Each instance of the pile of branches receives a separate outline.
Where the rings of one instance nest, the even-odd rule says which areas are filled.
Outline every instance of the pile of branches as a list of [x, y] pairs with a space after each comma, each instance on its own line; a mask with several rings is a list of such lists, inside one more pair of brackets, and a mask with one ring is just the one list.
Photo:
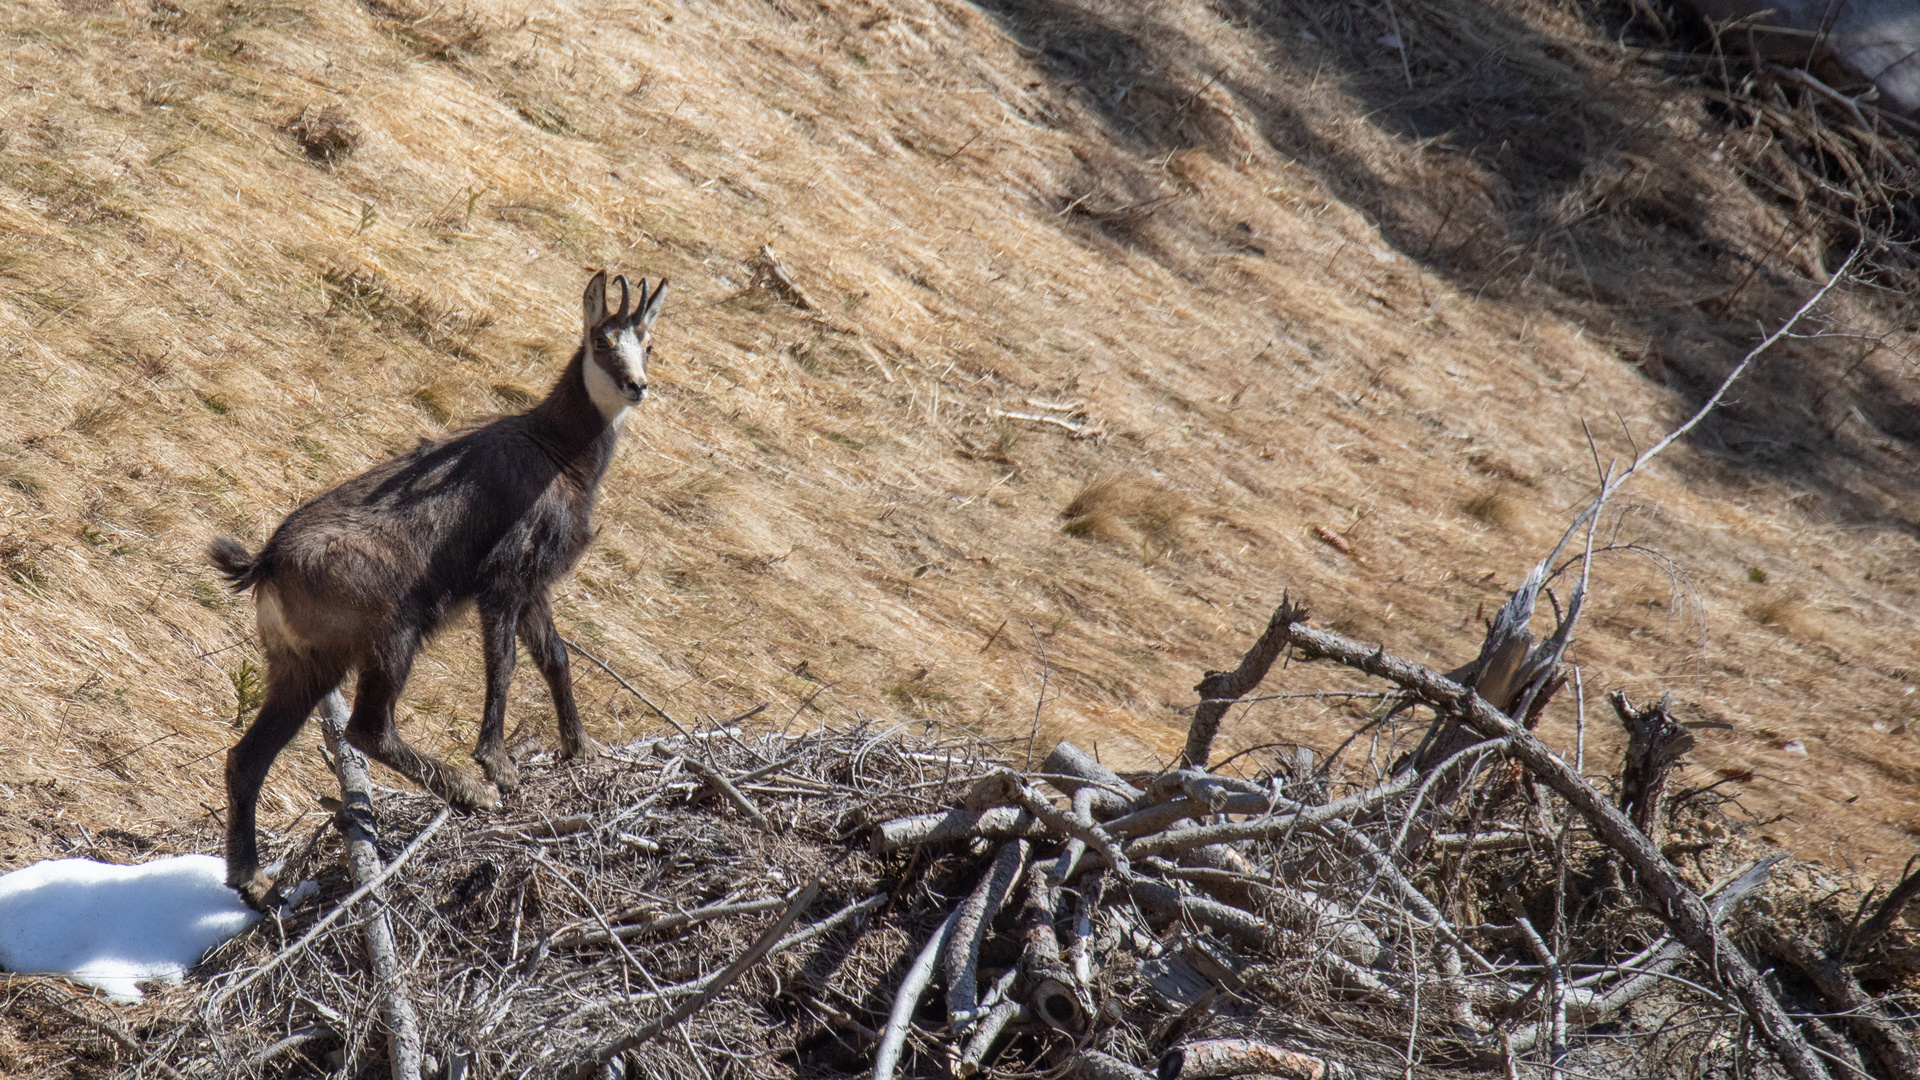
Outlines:
[[[869, 727], [793, 737], [722, 727], [620, 748], [592, 767], [534, 770], [503, 819], [455, 818], [428, 796], [391, 791], [374, 817], [347, 805], [288, 857], [284, 877], [315, 882], [320, 896], [224, 947], [202, 965], [190, 1015], [98, 1031], [150, 1075], [177, 1077], [746, 1075], [998, 1076], [1387, 1078], [1455, 1069], [1613, 1077], [1656, 1075], [1830, 1075], [1915, 1076], [1910, 1019], [1892, 995], [1867, 993], [1857, 973], [1889, 962], [1897, 915], [1920, 888], [1920, 874], [1851, 923], [1843, 949], [1815, 939], [1825, 924], [1779, 920], [1749, 904], [1783, 856], [1746, 860], [1723, 832], [1665, 812], [1664, 780], [1692, 739], [1666, 706], [1610, 698], [1630, 741], [1619, 777], [1604, 794], [1540, 742], [1526, 725], [1565, 684], [1563, 632], [1534, 643], [1518, 604], [1503, 610], [1475, 662], [1444, 675], [1311, 626], [1302, 607], [1285, 601], [1236, 671], [1208, 673], [1181, 767], [1122, 777], [1064, 741], [1030, 768], [1005, 743], [941, 742]], [[1208, 768], [1213, 730], [1284, 652], [1384, 679], [1356, 767], [1296, 747], [1263, 769]], [[353, 873], [355, 834], [372, 826], [381, 868]], [[1780, 965], [1763, 980], [1749, 954]], [[368, 948], [386, 924], [385, 960]]]
[[[1915, 1076], [1910, 1018], [1891, 995], [1866, 992], [1857, 972], [1889, 961], [1879, 944], [1920, 884], [1912, 875], [1835, 949], [1814, 925], [1747, 911], [1743, 935], [1781, 970], [1765, 980], [1727, 928], [1784, 857], [1751, 860], [1663, 811], [1665, 779], [1692, 739], [1666, 706], [1611, 698], [1630, 745], [1612, 792], [1601, 792], [1527, 728], [1567, 680], [1560, 660], [1580, 594], [1542, 642], [1525, 630], [1544, 572], [1538, 570], [1493, 623], [1480, 657], [1445, 675], [1311, 626], [1302, 607], [1284, 601], [1236, 671], [1208, 673], [1180, 767], [1122, 777], [1064, 741], [1035, 766], [1016, 767], [1007, 744], [937, 742], [889, 730], [747, 735], [730, 726], [619, 748], [593, 767], [535, 770], [504, 819], [455, 818], [425, 795], [386, 793], [378, 820], [349, 801], [289, 857], [284, 876], [314, 882], [321, 895], [208, 957], [190, 1016], [147, 1023], [142, 1035], [101, 1027], [149, 1076], [432, 1077], [739, 1075], [1005, 1076], [1386, 1078], [1460, 1068], [1589, 1076], [1704, 1074], [1805, 1076]], [[1341, 665], [1385, 681], [1358, 767], [1296, 747], [1263, 770], [1208, 769], [1213, 734], [1229, 707], [1259, 684], [1281, 654]], [[365, 841], [381, 864], [371, 875], [354, 870], [353, 849]]]
[[[885, 821], [873, 837], [876, 854], [955, 840], [997, 844], [969, 897], [928, 937], [896, 998], [872, 1075], [887, 1080], [930, 975], [945, 972], [944, 1056], [965, 1076], [990, 1065], [1004, 1025], [1021, 1020], [1051, 1028], [1051, 1053], [1027, 1052], [1020, 1069], [1061, 1065], [1086, 1078], [1410, 1076], [1421, 1064], [1498, 1067], [1511, 1077], [1523, 1063], [1580, 1076], [1771, 1074], [1824, 1078], [1832, 1061], [1852, 1075], [1918, 1076], [1910, 1014], [1893, 997], [1868, 995], [1845, 959], [1764, 915], [1748, 921], [1764, 955], [1813, 984], [1812, 1013], [1841, 1018], [1832, 1028], [1786, 1007], [1725, 928], [1785, 855], [1734, 865], [1731, 845], [1677, 845], [1727, 872], [1699, 883], [1656, 846], [1666, 777], [1693, 738], [1663, 701], [1642, 709], [1617, 693], [1609, 699], [1630, 740], [1614, 797], [1603, 794], [1512, 717], [1534, 720], [1566, 679], [1559, 663], [1580, 593], [1552, 636], [1537, 644], [1525, 629], [1543, 575], [1539, 570], [1495, 621], [1477, 659], [1447, 676], [1306, 624], [1306, 611], [1285, 601], [1237, 671], [1208, 673], [1185, 758], [1204, 767], [1218, 717], [1260, 681], [1283, 648], [1300, 660], [1327, 660], [1391, 683], [1377, 721], [1422, 708], [1417, 740], [1360, 790], [1334, 795], [1309, 757], [1254, 781], [1187, 766], [1131, 784], [1063, 742], [1036, 773], [993, 772], [972, 787], [957, 810]], [[1881, 905], [1852, 947], [1870, 946], [1920, 888], [1912, 874]], [[997, 979], [979, 973], [989, 950], [1005, 961]], [[1043, 783], [1071, 800], [1064, 808], [1038, 786]]]

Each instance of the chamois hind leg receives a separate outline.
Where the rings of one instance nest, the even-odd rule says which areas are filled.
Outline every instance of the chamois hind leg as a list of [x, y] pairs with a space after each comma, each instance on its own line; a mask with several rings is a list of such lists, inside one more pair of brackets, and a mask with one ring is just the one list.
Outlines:
[[490, 784], [445, 763], [419, 754], [400, 737], [394, 722], [394, 709], [404, 680], [376, 667], [363, 670], [359, 676], [354, 705], [346, 732], [347, 741], [369, 757], [393, 769], [462, 810], [493, 809], [501, 803], [498, 791]]
[[566, 648], [553, 621], [550, 598], [544, 589], [528, 600], [519, 616], [519, 633], [547, 683], [555, 706], [562, 745], [560, 757], [567, 760], [590, 761], [597, 757], [602, 747], [584, 732], [574, 697]]
[[285, 657], [271, 660], [267, 690], [260, 711], [246, 733], [227, 755], [225, 775], [228, 795], [227, 844], [227, 884], [237, 890], [246, 904], [264, 913], [280, 906], [282, 899], [272, 879], [259, 869], [256, 834], [256, 811], [259, 792], [275, 758], [300, 729], [321, 699], [338, 685], [345, 672], [345, 664], [326, 660]]
[[507, 693], [517, 661], [514, 631], [516, 612], [513, 607], [481, 603], [479, 616], [481, 625], [486, 676], [485, 699], [480, 730], [473, 757], [487, 777], [503, 791], [517, 787], [519, 780], [518, 770], [504, 744], [504, 721]]

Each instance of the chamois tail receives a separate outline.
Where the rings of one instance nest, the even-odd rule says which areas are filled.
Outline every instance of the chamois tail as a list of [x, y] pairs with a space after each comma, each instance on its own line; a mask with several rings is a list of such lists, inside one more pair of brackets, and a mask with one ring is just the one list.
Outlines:
[[222, 537], [216, 539], [209, 545], [208, 558], [221, 575], [228, 579], [233, 592], [243, 592], [255, 585], [260, 567], [256, 557], [249, 554], [243, 546], [233, 539]]

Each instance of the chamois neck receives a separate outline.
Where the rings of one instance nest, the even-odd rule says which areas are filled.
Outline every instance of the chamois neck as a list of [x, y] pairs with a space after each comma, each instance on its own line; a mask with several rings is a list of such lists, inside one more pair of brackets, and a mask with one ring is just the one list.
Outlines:
[[533, 436], [569, 470], [592, 482], [597, 482], [609, 464], [620, 432], [622, 416], [608, 417], [594, 400], [586, 381], [584, 347], [577, 350], [565, 370], [544, 399], [525, 415]]

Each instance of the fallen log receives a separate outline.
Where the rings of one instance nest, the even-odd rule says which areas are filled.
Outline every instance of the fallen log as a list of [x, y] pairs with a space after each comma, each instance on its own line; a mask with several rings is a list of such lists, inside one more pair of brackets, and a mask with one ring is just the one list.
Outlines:
[[904, 1050], [913, 1012], [953, 934], [962, 912], [956, 908], [929, 937], [903, 979], [897, 991], [887, 1024], [881, 1033], [880, 1045], [874, 1054], [873, 1080], [891, 1080]]
[[1091, 1002], [1085, 999], [1065, 961], [1054, 926], [1055, 902], [1044, 875], [1030, 872], [1020, 918], [1023, 938], [1023, 948], [1020, 964], [1029, 1010], [1047, 1025], [1074, 1037], [1084, 1034], [1090, 1022]]
[[1015, 840], [1002, 845], [988, 872], [961, 906], [946, 955], [947, 1003], [949, 1023], [957, 1033], [965, 1034], [983, 1014], [979, 1000], [977, 976], [980, 946], [995, 917], [1015, 887], [1027, 865], [1029, 846], [1025, 840]]
[[1001, 840], [1047, 836], [1047, 827], [1022, 809], [1014, 807], [997, 807], [983, 811], [959, 809], [891, 820], [875, 827], [871, 843], [872, 854], [883, 857], [910, 846], [974, 838]]
[[1071, 797], [1085, 786], [1094, 790], [1092, 811], [1096, 819], [1104, 820], [1128, 812], [1142, 792], [1069, 742], [1063, 741], [1056, 744], [1042, 764], [1042, 772], [1047, 774], [1047, 782]]
[[1333, 1059], [1292, 1050], [1255, 1040], [1232, 1038], [1199, 1041], [1171, 1048], [1161, 1059], [1156, 1069], [1157, 1080], [1199, 1080], [1255, 1074], [1292, 1080], [1347, 1080], [1356, 1076], [1350, 1069]]

